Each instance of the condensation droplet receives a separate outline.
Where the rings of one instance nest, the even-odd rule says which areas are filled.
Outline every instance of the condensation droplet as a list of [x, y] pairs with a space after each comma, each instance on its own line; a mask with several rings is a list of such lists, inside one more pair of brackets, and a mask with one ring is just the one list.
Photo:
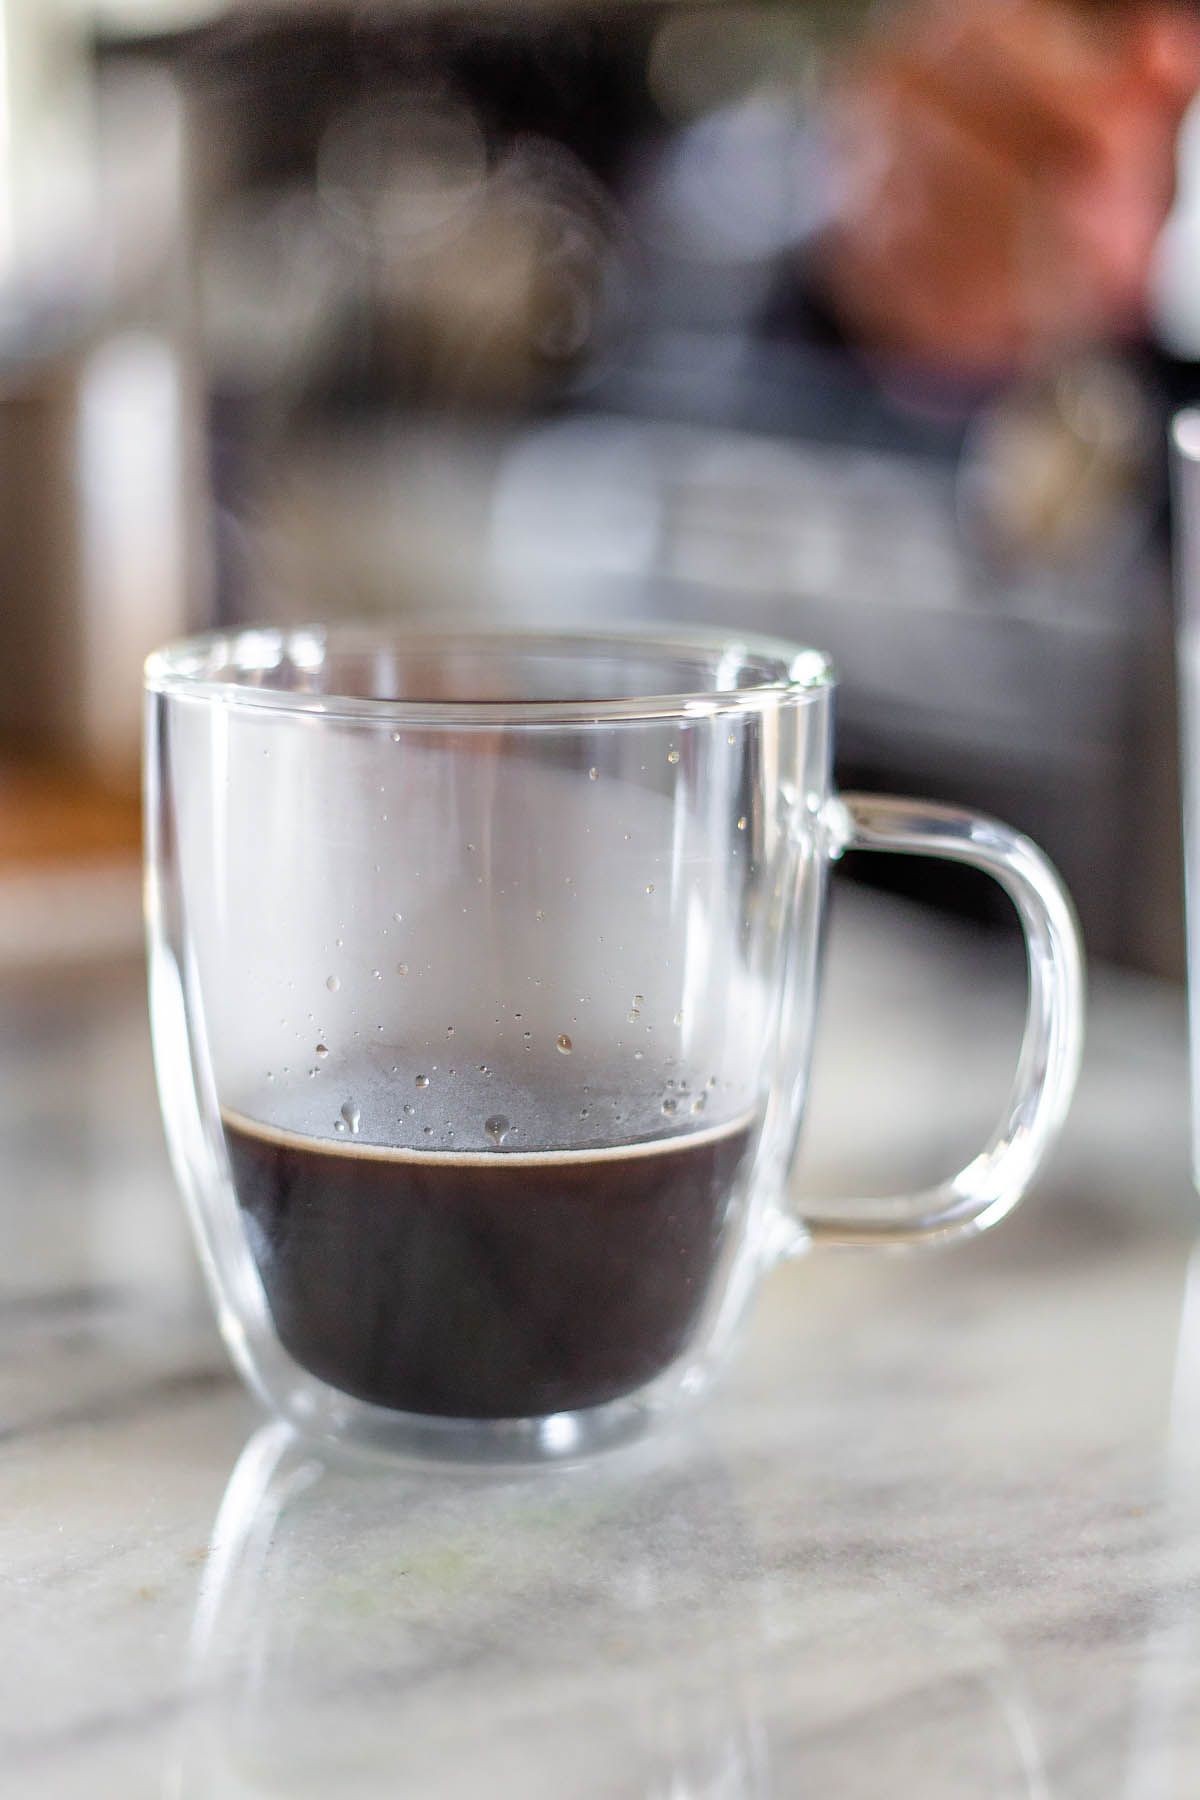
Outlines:
[[359, 1106], [351, 1100], [344, 1102], [340, 1110], [342, 1119], [352, 1134], [357, 1134], [360, 1128], [361, 1118], [361, 1112]]
[[395, 911], [392, 916], [394, 922], [399, 923], [403, 921], [403, 916], [401, 912]]
[[571, 1038], [565, 1034], [560, 1034], [556, 1039], [556, 1048], [560, 1054], [571, 1054], [573, 1047]]
[[691, 1111], [694, 1115], [698, 1115], [704, 1112], [706, 1103], [704, 1095], [698, 1095], [692, 1102], [691, 1107]]
[[640, 1011], [635, 1007], [628, 1010], [626, 1015], [627, 1021], [631, 1023], [636, 1022], [640, 1017]]
[[670, 1115], [675, 1113], [677, 1109], [677, 1101], [672, 1097], [668, 1096], [663, 1099], [661, 1103], [661, 1110], [664, 1115]]
[[727, 744], [734, 745], [736, 741], [736, 737], [734, 732], [729, 732], [727, 736]]
[[414, 1110], [412, 1104], [408, 1102], [403, 1102], [403, 1112], [407, 1115], [412, 1115]]
[[581, 1120], [587, 1118], [589, 1114], [589, 1108], [585, 1107], [580, 1110], [579, 1116]]
[[425, 1089], [429, 1087], [429, 1076], [422, 1074], [415, 1077], [415, 1084], [418, 1089]]
[[476, 846], [472, 843], [468, 842], [466, 845], [466, 849], [468, 853], [475, 853]]
[[327, 977], [325, 985], [328, 991], [332, 993], [338, 991], [341, 985], [339, 978], [332, 974]]
[[318, 1042], [315, 1047], [315, 1052], [317, 1056], [324, 1057], [328, 1055], [328, 1048], [324, 1043]]
[[398, 730], [392, 732], [391, 737], [393, 743], [399, 743], [401, 740], [401, 734]]
[[340, 937], [335, 940], [335, 947], [340, 949], [344, 947], [344, 939]]
[[401, 961], [396, 964], [396, 974], [402, 977], [408, 975], [409, 971], [409, 965], [405, 962]]
[[478, 1071], [485, 1076], [490, 1076], [491, 1072], [490, 1068], [487, 1064], [478, 1065]]
[[680, 759], [680, 753], [677, 749], [673, 748], [667, 752], [667, 760], [669, 764], [675, 765], [679, 763]]
[[382, 971], [377, 968], [372, 970], [372, 975], [374, 979], [382, 979]]
[[745, 832], [747, 825], [747, 817], [743, 815], [738, 818], [737, 823], [737, 828], [739, 832]]
[[539, 922], [544, 921], [545, 914], [543, 909], [540, 908], [535, 911], [535, 919]]
[[645, 1002], [645, 998], [643, 994], [639, 993], [635, 993], [633, 1000], [633, 1005], [636, 1007], [641, 1007]]
[[598, 778], [598, 769], [594, 766], [589, 768], [588, 773], [589, 780], [595, 782]]
[[454, 1034], [454, 1026], [449, 1024], [446, 1028], [446, 1033], [448, 1037]]
[[645, 892], [649, 895], [654, 893], [654, 884], [651, 883], [646, 886]]
[[676, 1012], [673, 1019], [673, 1023], [677, 1028], [683, 1025], [683, 1012], [681, 1010]]
[[347, 1127], [345, 1121], [339, 1118], [334, 1124], [334, 1128], [336, 1132], [345, 1134]]
[[510, 1122], [504, 1115], [494, 1115], [485, 1120], [484, 1129], [485, 1133], [498, 1149], [510, 1130]]
[[633, 1054], [634, 1060], [644, 1060], [644, 1053], [640, 1050], [635, 1050]]

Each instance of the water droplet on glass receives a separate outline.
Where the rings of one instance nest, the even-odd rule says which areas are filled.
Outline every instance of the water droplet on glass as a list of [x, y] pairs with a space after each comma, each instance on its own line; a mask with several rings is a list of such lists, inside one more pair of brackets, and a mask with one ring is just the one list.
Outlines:
[[447, 1036], [454, 1035], [454, 1026], [449, 1024], [446, 1028], [446, 1032]]
[[394, 922], [399, 923], [403, 921], [403, 916], [401, 912], [395, 911], [392, 916]]
[[400, 976], [407, 976], [410, 968], [406, 962], [401, 961], [396, 964], [396, 973]]
[[643, 994], [639, 993], [635, 993], [633, 1000], [633, 1005], [640, 1008], [645, 1002], [645, 998]]
[[637, 1021], [640, 1016], [640, 1012], [636, 1007], [630, 1009], [627, 1013], [627, 1022], [631, 1023]]
[[670, 1115], [675, 1113], [677, 1109], [677, 1102], [674, 1098], [667, 1096], [661, 1103], [661, 1110], [664, 1115]]
[[598, 769], [594, 766], [589, 768], [588, 773], [589, 780], [595, 782], [598, 778]]
[[645, 892], [649, 895], [654, 893], [654, 884], [651, 883], [646, 886]]
[[334, 1122], [334, 1128], [336, 1132], [345, 1134], [347, 1127], [345, 1121], [340, 1118]]
[[692, 1101], [691, 1108], [691, 1112], [695, 1115], [701, 1114], [705, 1109], [706, 1102], [704, 1095], [699, 1095]]
[[738, 818], [737, 823], [737, 828], [739, 832], [744, 832], [747, 826], [747, 817], [743, 815]]
[[545, 915], [544, 910], [539, 908], [535, 913], [535, 919], [539, 922], [544, 921]]
[[377, 968], [372, 970], [372, 977], [378, 980], [382, 978], [382, 971]]
[[509, 1120], [504, 1115], [494, 1115], [485, 1120], [484, 1129], [485, 1133], [498, 1149], [511, 1128]]
[[485, 1076], [490, 1076], [491, 1072], [490, 1068], [487, 1064], [478, 1065], [478, 1071]]
[[415, 1078], [415, 1084], [418, 1089], [426, 1089], [429, 1085], [429, 1076], [421, 1074]]
[[428, 1125], [423, 1127], [423, 1133], [426, 1135], [431, 1135], [432, 1131], [432, 1127]]
[[587, 1118], [589, 1113], [589, 1108], [585, 1107], [581, 1109], [579, 1116], [581, 1120]]
[[412, 1115], [414, 1109], [411, 1103], [407, 1102], [403, 1102], [403, 1112], [407, 1115]]
[[556, 1039], [556, 1049], [562, 1054], [571, 1054], [573, 1047], [571, 1038], [565, 1034], [560, 1034]]
[[644, 1053], [640, 1050], [635, 1050], [633, 1054], [634, 1060], [644, 1060]]
[[359, 1106], [351, 1100], [344, 1102], [340, 1110], [342, 1119], [351, 1132], [357, 1134], [360, 1128], [361, 1118], [361, 1112]]
[[399, 743], [401, 740], [401, 734], [398, 730], [392, 732], [391, 737], [393, 743]]
[[466, 849], [468, 853], [475, 853], [476, 846], [472, 843], [468, 842], [466, 845]]
[[325, 985], [328, 991], [333, 992], [338, 991], [341, 985], [339, 979], [336, 975], [331, 974], [327, 977]]
[[683, 1025], [683, 1012], [681, 1010], [676, 1012], [673, 1019], [673, 1023], [677, 1028]]
[[680, 753], [678, 749], [672, 748], [667, 755], [667, 759], [668, 763], [673, 765], [678, 764], [680, 757]]
[[735, 733], [731, 732], [727, 736], [727, 744], [734, 745], [736, 741]]
[[326, 1044], [318, 1042], [315, 1047], [315, 1053], [320, 1057], [324, 1057], [328, 1055], [328, 1050]]
[[344, 947], [344, 938], [338, 937], [335, 941], [335, 947], [339, 948], [339, 949]]

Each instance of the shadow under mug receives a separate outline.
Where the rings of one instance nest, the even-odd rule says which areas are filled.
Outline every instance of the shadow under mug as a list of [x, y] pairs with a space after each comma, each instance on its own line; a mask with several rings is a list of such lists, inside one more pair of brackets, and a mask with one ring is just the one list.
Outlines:
[[[822, 1243], [908, 1243], [984, 1230], [1020, 1200], [1067, 1110], [1083, 1033], [1081, 956], [1070, 901], [1037, 848], [993, 820], [931, 803], [832, 793], [832, 671], [821, 653], [773, 641], [700, 634], [427, 634], [373, 627], [243, 632], [191, 641], [157, 653], [147, 665], [147, 890], [152, 1028], [166, 1132], [229, 1349], [242, 1374], [275, 1410], [305, 1431], [447, 1456], [553, 1458], [619, 1441], [709, 1385], [763, 1273], [776, 1261]], [[1028, 947], [1029, 1009], [1012, 1095], [992, 1139], [962, 1171], [931, 1192], [848, 1206], [840, 1217], [794, 1217], [785, 1195], [810, 1069], [827, 870], [849, 846], [948, 857], [990, 872], [1015, 901]]]

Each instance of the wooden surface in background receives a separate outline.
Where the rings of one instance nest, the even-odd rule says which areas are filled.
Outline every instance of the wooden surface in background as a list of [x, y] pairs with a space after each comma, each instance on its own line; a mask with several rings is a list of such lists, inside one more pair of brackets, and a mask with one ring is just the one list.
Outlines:
[[96, 858], [137, 857], [140, 852], [140, 809], [135, 797], [110, 794], [74, 772], [50, 765], [0, 758], [0, 871], [10, 871]]

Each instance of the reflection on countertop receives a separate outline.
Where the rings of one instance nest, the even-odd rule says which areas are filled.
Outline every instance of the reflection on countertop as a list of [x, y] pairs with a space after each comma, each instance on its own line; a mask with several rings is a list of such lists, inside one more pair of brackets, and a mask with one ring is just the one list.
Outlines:
[[[577, 1469], [486, 1475], [330, 1461], [263, 1421], [229, 1373], [197, 1277], [156, 1122], [139, 965], [115, 961], [0, 974], [0, 1132], [5, 1263], [0, 1292], [0, 1503], [9, 1586], [1, 1632], [0, 1763], [5, 1785], [45, 1800], [388, 1795], [750, 1800], [919, 1794], [926, 1800], [1184, 1800], [1200, 1789], [1200, 1547], [1200, 1284], [1187, 1273], [1198, 1229], [1189, 1175], [1183, 1001], [1176, 988], [1097, 970], [1083, 1082], [1063, 1143], [1027, 1206], [990, 1236], [945, 1255], [810, 1257], [768, 1281], [735, 1364], [705, 1410], [675, 1434]], [[798, 1194], [894, 1188], [941, 1171], [978, 1138], [999, 1105], [1021, 1025], [1020, 965], [1014, 943], [849, 889], [834, 909], [822, 1036]]]

